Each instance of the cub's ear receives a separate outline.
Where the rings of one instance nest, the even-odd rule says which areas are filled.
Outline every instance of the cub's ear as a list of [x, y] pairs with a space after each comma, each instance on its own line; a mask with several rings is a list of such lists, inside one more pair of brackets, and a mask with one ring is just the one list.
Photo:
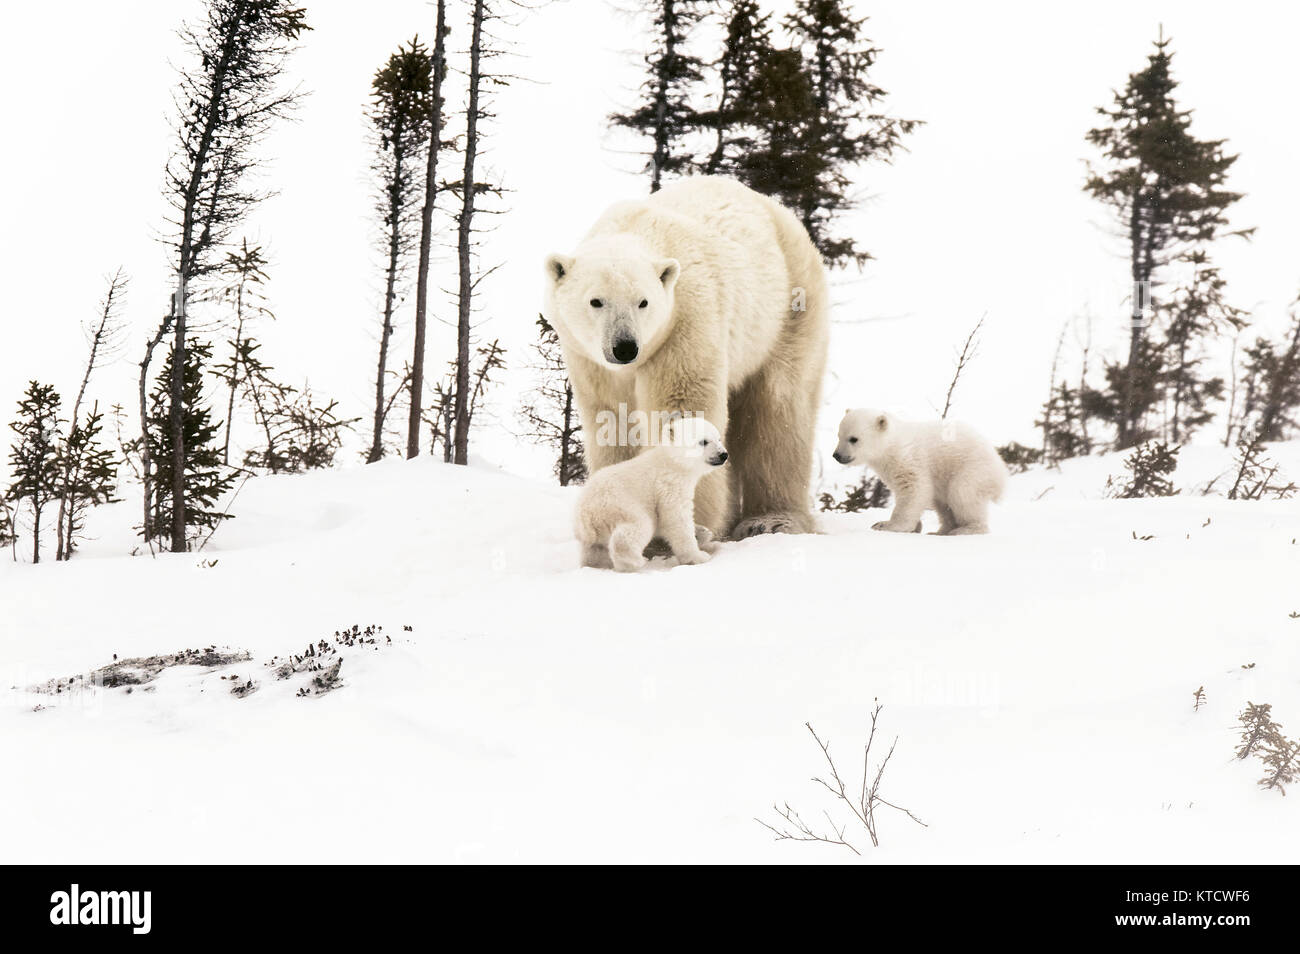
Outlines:
[[888, 418], [886, 414], [882, 414], [877, 417], [875, 424], [878, 430], [885, 431], [888, 426]]
[[552, 254], [546, 257], [545, 267], [546, 272], [552, 281], [559, 282], [573, 269], [574, 259], [571, 255]]
[[653, 267], [666, 291], [671, 292], [676, 283], [680, 273], [680, 262], [672, 257], [654, 262]]

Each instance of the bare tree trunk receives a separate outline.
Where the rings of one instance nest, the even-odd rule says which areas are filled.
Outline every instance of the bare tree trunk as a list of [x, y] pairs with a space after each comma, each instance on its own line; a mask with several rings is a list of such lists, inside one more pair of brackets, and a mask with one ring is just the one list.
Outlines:
[[[91, 348], [81, 383], [71, 413], [70, 428], [76, 429], [79, 418], [79, 410], [99, 356], [100, 347], [104, 344], [116, 298], [126, 283], [120, 266], [110, 282], [97, 325], [91, 339]], [[60, 495], [56, 526], [56, 561], [67, 559], [71, 554], [72, 521], [74, 517], [71, 511], [70, 490], [75, 462], [68, 458], [65, 462], [63, 477], [64, 487]]]
[[475, 166], [477, 147], [477, 127], [481, 73], [480, 63], [485, 0], [475, 0], [473, 12], [464, 169], [462, 184], [462, 208], [458, 225], [459, 290], [455, 411], [454, 464], [467, 465], [469, 424], [470, 324], [473, 288], [471, 269], [471, 240], [475, 193]]
[[1087, 315], [1086, 336], [1081, 346], [1081, 356], [1078, 392], [1080, 432], [1085, 453], [1091, 453], [1092, 447], [1088, 431], [1088, 415], [1084, 403], [1084, 398], [1087, 387], [1090, 353], [1092, 345], [1092, 316], [1090, 310]]
[[415, 457], [420, 453], [420, 428], [422, 413], [422, 395], [426, 342], [426, 320], [428, 297], [428, 277], [431, 255], [432, 220], [437, 194], [436, 174], [441, 132], [443, 99], [441, 92], [446, 69], [445, 64], [445, 0], [437, 0], [436, 33], [433, 54], [433, 106], [425, 188], [425, 201], [422, 211], [421, 234], [418, 265], [413, 357], [410, 379], [410, 405], [408, 418], [407, 459]]
[[228, 465], [233, 416], [238, 382], [238, 374], [241, 357], [242, 329], [244, 321], [243, 305], [244, 283], [246, 279], [241, 275], [237, 291], [236, 308], [237, 325], [231, 367], [231, 375], [223, 449], [223, 463]]
[[138, 391], [141, 437], [140, 451], [143, 506], [143, 519], [142, 530], [145, 541], [152, 547], [151, 541], [158, 530], [155, 519], [153, 476], [152, 468], [153, 464], [148, 423], [147, 390], [149, 368], [154, 350], [165, 337], [171, 327], [172, 317], [170, 311], [163, 319], [154, 337], [147, 343], [145, 355], [140, 364]]
[[[172, 305], [174, 337], [170, 394], [169, 423], [172, 439], [172, 495], [171, 552], [182, 552], [187, 549], [183, 387], [186, 353], [188, 282], [195, 265], [194, 252], [195, 229], [200, 211], [197, 207], [200, 191], [211, 153], [217, 127], [229, 105], [225, 101], [226, 81], [236, 49], [236, 40], [245, 10], [243, 3], [236, 5], [233, 18], [226, 27], [220, 59], [213, 69], [212, 91], [185, 193], [182, 213], [176, 290]], [[219, 194], [225, 156], [211, 197], [214, 205]], [[207, 219], [211, 219], [213, 211], [209, 208]]]
[[372, 443], [367, 462], [372, 464], [384, 457], [383, 428], [389, 406], [385, 402], [385, 380], [388, 349], [393, 329], [392, 318], [395, 305], [397, 278], [402, 248], [402, 196], [399, 184], [402, 180], [405, 152], [402, 142], [403, 129], [399, 118], [391, 139], [394, 156], [393, 176], [387, 188], [389, 196], [389, 235], [384, 306], [376, 382], [376, 401], [374, 413]]
[[1051, 429], [1054, 422], [1057, 397], [1057, 381], [1058, 367], [1063, 347], [1066, 330], [1064, 325], [1060, 333], [1051, 366], [1048, 399], [1044, 406], [1043, 419], [1043, 440], [1041, 452], [1043, 463], [1048, 465], [1052, 464], [1052, 449], [1050, 445], [1050, 439]]
[[978, 346], [977, 338], [987, 314], [981, 317], [968, 336], [964, 343], [952, 378], [946, 395], [945, 404], [941, 416], [945, 420], [952, 406], [952, 399], [962, 373], [975, 356], [975, 351]]
[[1239, 333], [1233, 337], [1230, 361], [1230, 379], [1229, 400], [1226, 415], [1226, 421], [1225, 436], [1223, 442], [1225, 448], [1230, 447], [1231, 443], [1238, 385], [1237, 380], [1237, 355], [1239, 340]]
[[[174, 319], [174, 336], [170, 388], [169, 426], [172, 440], [172, 479], [171, 552], [184, 552], [187, 548], [185, 510], [185, 463], [183, 387], [186, 356], [186, 292], [183, 273], [176, 295], [177, 310]], [[183, 249], [182, 256], [186, 255], [187, 249]]]
[[397, 224], [394, 224], [392, 236], [390, 240], [390, 254], [386, 280], [385, 301], [381, 334], [375, 392], [376, 400], [373, 421], [372, 445], [367, 459], [367, 463], [373, 463], [383, 458], [383, 427], [387, 408], [384, 398], [384, 389], [388, 346], [392, 331], [392, 316], [395, 293], [394, 288], [398, 254]]
[[566, 380], [565, 385], [565, 400], [563, 412], [561, 435], [560, 482], [561, 486], [567, 486], [571, 470], [570, 463], [572, 455], [572, 443], [573, 393], [571, 384]]

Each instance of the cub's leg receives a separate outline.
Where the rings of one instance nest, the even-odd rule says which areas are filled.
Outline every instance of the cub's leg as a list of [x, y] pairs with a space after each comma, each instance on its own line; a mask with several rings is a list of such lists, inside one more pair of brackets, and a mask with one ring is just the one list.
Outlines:
[[936, 504], [936, 511], [939, 517], [940, 525], [936, 535], [948, 535], [958, 526], [956, 518], [950, 506], [945, 502]]
[[956, 527], [950, 531], [952, 535], [983, 534], [988, 532], [988, 498], [974, 488], [956, 488], [950, 495], [949, 503], [953, 511]]
[[707, 562], [710, 558], [711, 554], [702, 550], [698, 545], [697, 540], [696, 526], [690, 513], [670, 515], [663, 525], [659, 527], [659, 532], [671, 547], [679, 563], [685, 565], [692, 565]]
[[582, 545], [582, 566], [605, 569], [612, 569], [613, 565], [607, 545], [600, 543]]
[[897, 480], [893, 489], [895, 500], [895, 507], [889, 519], [873, 524], [873, 529], [893, 532], [916, 533], [921, 532], [921, 518], [931, 499], [930, 487], [925, 480], [917, 478]]
[[613, 568], [621, 572], [633, 572], [644, 567], [647, 561], [643, 553], [654, 533], [653, 522], [646, 518], [619, 524], [610, 535], [608, 548]]

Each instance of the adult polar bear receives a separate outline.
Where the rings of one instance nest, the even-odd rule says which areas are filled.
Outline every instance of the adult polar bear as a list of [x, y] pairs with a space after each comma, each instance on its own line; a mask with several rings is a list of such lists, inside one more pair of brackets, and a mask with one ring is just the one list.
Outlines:
[[776, 202], [728, 178], [700, 177], [681, 180], [642, 200], [615, 203], [599, 218], [573, 254], [548, 256], [544, 314], [562, 345], [584, 433], [589, 466], [594, 471], [634, 455], [638, 447], [600, 438], [600, 414], [683, 412], [699, 413], [723, 430], [733, 465], [700, 481], [696, 494], [696, 520], [718, 536], [739, 539], [765, 532], [812, 532], [809, 504], [813, 442], [828, 340], [827, 291], [822, 259], [798, 219]]

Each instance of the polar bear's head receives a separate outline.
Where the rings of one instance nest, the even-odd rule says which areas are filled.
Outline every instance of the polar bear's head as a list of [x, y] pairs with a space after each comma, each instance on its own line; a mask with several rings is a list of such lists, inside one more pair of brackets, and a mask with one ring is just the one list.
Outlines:
[[663, 426], [660, 443], [661, 451], [691, 470], [705, 471], [724, 465], [729, 456], [717, 427], [703, 417], [673, 415]]
[[604, 248], [600, 254], [550, 255], [547, 260], [546, 318], [570, 345], [578, 347], [586, 357], [606, 367], [627, 367], [647, 358], [660, 344], [668, 328], [673, 308], [673, 292], [681, 269], [677, 259], [653, 258], [636, 249]]
[[840, 464], [865, 463], [880, 456], [891, 441], [894, 421], [888, 413], [877, 409], [861, 408], [857, 409], [847, 409], [839, 427], [837, 447], [832, 456]]

